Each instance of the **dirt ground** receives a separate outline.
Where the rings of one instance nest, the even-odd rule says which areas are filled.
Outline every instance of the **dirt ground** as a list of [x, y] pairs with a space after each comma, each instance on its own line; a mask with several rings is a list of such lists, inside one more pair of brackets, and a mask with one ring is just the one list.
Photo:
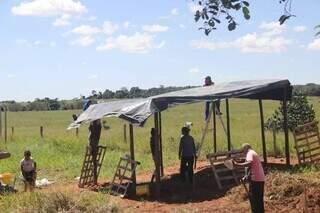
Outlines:
[[[170, 167], [165, 169], [165, 176], [162, 180], [161, 185], [161, 199], [158, 201], [151, 197], [138, 197], [129, 195], [125, 198], [113, 197], [111, 199], [120, 205], [120, 209], [122, 209], [126, 212], [220, 212], [224, 213], [235, 212], [250, 212], [250, 206], [243, 187], [241, 186], [234, 186], [223, 191], [219, 190], [214, 180], [212, 171], [207, 161], [198, 162], [198, 168], [195, 176], [196, 180], [195, 190], [193, 190], [193, 185], [188, 183], [182, 183], [178, 175], [179, 167], [177, 166]], [[316, 213], [320, 212], [320, 185], [290, 175], [282, 172], [270, 172], [267, 176], [267, 180], [265, 186], [265, 206], [266, 212], [301, 212]], [[138, 184], [150, 182], [151, 174], [143, 174], [137, 176]], [[75, 182], [68, 184], [67, 188], [73, 191], [80, 192], [88, 189], [79, 189]], [[59, 190], [59, 186], [56, 185], [44, 190]], [[279, 159], [274, 160], [270, 159], [271, 162], [279, 161]], [[61, 188], [66, 189], [66, 186], [61, 186]], [[154, 186], [150, 186], [152, 191]]]

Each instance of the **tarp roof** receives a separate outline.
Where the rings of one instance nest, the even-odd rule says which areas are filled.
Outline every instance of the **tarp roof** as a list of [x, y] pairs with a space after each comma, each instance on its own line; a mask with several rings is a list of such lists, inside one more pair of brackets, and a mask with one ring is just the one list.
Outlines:
[[133, 124], [143, 125], [148, 118], [149, 117], [156, 112], [162, 111], [166, 109], [171, 105], [188, 103], [200, 101], [210, 101], [219, 99], [234, 98], [265, 99], [263, 100], [283, 100], [286, 94], [286, 99], [291, 99], [292, 89], [289, 80], [251, 80], [249, 81], [239, 81], [217, 84], [213, 85], [213, 86], [199, 87], [172, 92], [141, 99], [130, 99], [113, 101], [91, 105], [88, 109], [81, 114], [76, 121], [69, 126], [70, 129], [78, 126], [84, 122], [88, 122], [106, 117], [115, 116], [130, 122]]

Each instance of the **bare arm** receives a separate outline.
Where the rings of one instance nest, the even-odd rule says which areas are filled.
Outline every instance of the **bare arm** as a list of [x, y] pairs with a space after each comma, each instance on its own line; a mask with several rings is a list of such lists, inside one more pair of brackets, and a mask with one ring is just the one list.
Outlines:
[[251, 167], [251, 161], [246, 161], [243, 163], [239, 163], [233, 160], [233, 164], [239, 167]]

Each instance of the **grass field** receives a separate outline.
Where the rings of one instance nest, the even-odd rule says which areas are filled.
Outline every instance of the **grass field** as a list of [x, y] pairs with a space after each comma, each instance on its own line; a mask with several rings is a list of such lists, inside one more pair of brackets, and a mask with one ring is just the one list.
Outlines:
[[[39, 170], [38, 178], [46, 178], [57, 181], [65, 181], [72, 180], [79, 175], [81, 167], [88, 134], [87, 125], [82, 126], [79, 131], [79, 138], [76, 137], [75, 130], [67, 131], [66, 129], [72, 120], [71, 115], [76, 111], [51, 111], [49, 112], [16, 112], [8, 113], [8, 141], [5, 145], [3, 138], [0, 139], [1, 150], [7, 150], [12, 154], [11, 158], [0, 161], [0, 172], [10, 171], [17, 174], [19, 171], [19, 163], [23, 155], [23, 150], [27, 148], [32, 151], [34, 159], [37, 161]], [[178, 159], [177, 153], [180, 134], [180, 129], [187, 120], [193, 122], [191, 133], [199, 144], [201, 136], [201, 131], [204, 126], [203, 113], [204, 103], [200, 104], [192, 104], [179, 106], [168, 110], [162, 113], [164, 162], [166, 166], [177, 163]], [[232, 143], [235, 148], [239, 148], [242, 142], [248, 142], [252, 144], [254, 148], [261, 153], [260, 119], [259, 114], [258, 102], [249, 100], [234, 99], [230, 101], [231, 133]], [[129, 152], [129, 144], [124, 142], [123, 137], [123, 121], [115, 118], [108, 118], [107, 123], [111, 128], [102, 132], [100, 144], [105, 145], [108, 147], [105, 159], [101, 173], [101, 178], [106, 179], [110, 179], [115, 169], [119, 157]], [[150, 129], [153, 125], [153, 120], [151, 117], [143, 128], [134, 128], [135, 140], [136, 159], [142, 163], [138, 168], [138, 172], [150, 171], [154, 168], [150, 152], [149, 141]], [[279, 102], [271, 101], [265, 101], [264, 105], [265, 121], [272, 113], [279, 106]], [[222, 150], [226, 149], [226, 137], [221, 127], [221, 123], [217, 123], [218, 128], [218, 150]], [[202, 156], [212, 151], [213, 147], [212, 142], [212, 134], [209, 133], [202, 150]], [[318, 119], [320, 116], [320, 98], [309, 98], [314, 105]], [[268, 153], [272, 151], [271, 134], [266, 131]], [[282, 133], [278, 133], [278, 146], [283, 152], [283, 145], [284, 137]], [[40, 126], [44, 126], [44, 139], [40, 139]], [[290, 133], [291, 154], [295, 155], [292, 145], [292, 138]], [[14, 127], [14, 135], [11, 134], [11, 127]], [[224, 111], [224, 102], [221, 107], [223, 113]], [[223, 116], [225, 119], [225, 112]]]

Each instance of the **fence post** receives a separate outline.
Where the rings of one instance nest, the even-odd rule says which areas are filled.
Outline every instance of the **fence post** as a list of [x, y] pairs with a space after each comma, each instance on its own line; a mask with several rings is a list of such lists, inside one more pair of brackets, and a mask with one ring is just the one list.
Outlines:
[[79, 135], [79, 128], [76, 128], [76, 137], [80, 136]]
[[4, 117], [4, 123], [5, 127], [4, 125], [5, 129], [3, 130], [5, 130], [4, 134], [5, 138], [5, 144], [7, 141], [7, 108], [5, 108]]
[[12, 125], [11, 130], [11, 138], [13, 138], [14, 134], [14, 127]]
[[277, 157], [277, 153], [276, 140], [276, 129], [274, 128], [272, 128], [273, 140], [273, 144], [274, 156]]
[[0, 137], [2, 137], [2, 108], [0, 105]]
[[40, 126], [40, 135], [42, 139], [43, 137], [43, 126]]
[[127, 143], [127, 130], [126, 125], [125, 123], [123, 127], [124, 135], [124, 143]]

